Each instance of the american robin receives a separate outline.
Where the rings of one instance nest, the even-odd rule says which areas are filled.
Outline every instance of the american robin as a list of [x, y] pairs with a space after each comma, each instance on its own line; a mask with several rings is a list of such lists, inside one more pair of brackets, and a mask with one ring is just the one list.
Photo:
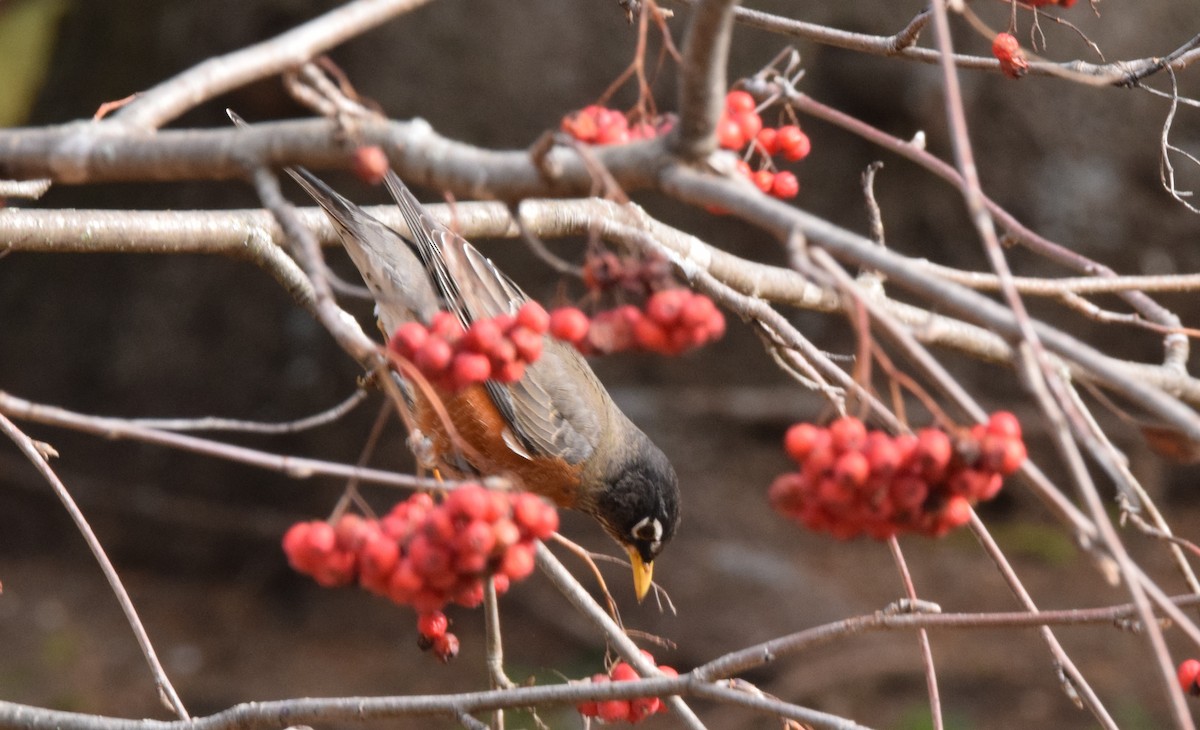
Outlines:
[[[511, 383], [490, 381], [455, 392], [436, 393], [458, 436], [471, 448], [459, 448], [421, 388], [407, 388], [418, 426], [431, 448], [436, 466], [453, 474], [507, 475], [523, 488], [549, 498], [561, 507], [590, 513], [631, 558], [636, 596], [640, 602], [651, 586], [653, 562], [673, 536], [680, 519], [680, 494], [675, 471], [662, 451], [620, 411], [583, 357], [570, 345], [548, 337], [539, 359], [529, 365], [520, 379]], [[466, 328], [477, 319], [515, 313], [528, 298], [519, 287], [467, 241], [432, 218], [393, 171], [384, 180], [408, 227], [408, 237], [397, 233], [302, 169], [292, 175], [331, 218], [348, 252], [376, 300], [379, 323], [389, 334], [407, 320], [428, 323], [440, 308], [454, 313]]]

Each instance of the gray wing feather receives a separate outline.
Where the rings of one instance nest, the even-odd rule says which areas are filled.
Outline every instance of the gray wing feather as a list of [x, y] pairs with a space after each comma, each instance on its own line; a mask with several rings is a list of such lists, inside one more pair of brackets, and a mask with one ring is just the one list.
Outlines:
[[289, 168], [288, 172], [325, 211], [331, 220], [352, 260], [376, 300], [378, 317], [388, 335], [405, 321], [427, 321], [439, 308], [438, 297], [411, 245], [394, 231], [330, 188], [325, 183], [302, 168], [294, 170]]

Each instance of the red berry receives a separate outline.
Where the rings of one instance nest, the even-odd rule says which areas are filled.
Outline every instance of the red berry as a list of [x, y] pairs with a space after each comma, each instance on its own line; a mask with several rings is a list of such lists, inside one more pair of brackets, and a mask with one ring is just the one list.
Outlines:
[[1182, 690], [1186, 693], [1195, 696], [1200, 695], [1200, 686], [1197, 685], [1197, 679], [1200, 674], [1200, 662], [1195, 659], [1187, 659], [1180, 663], [1178, 667], [1177, 674], [1178, 681]]
[[491, 553], [496, 542], [495, 533], [490, 524], [480, 520], [473, 520], [464, 527], [456, 536], [454, 542], [460, 553], [472, 553], [485, 556]]
[[940, 481], [944, 472], [950, 461], [953, 450], [949, 437], [941, 430], [930, 428], [920, 429], [917, 435], [917, 441], [913, 456], [926, 479], [932, 482]]
[[727, 149], [734, 150], [738, 150], [745, 146], [746, 140], [741, 126], [733, 119], [727, 115], [723, 115], [720, 119], [717, 126], [717, 139], [720, 146]]
[[867, 459], [872, 475], [884, 477], [890, 477], [899, 467], [902, 461], [902, 455], [892, 438], [882, 431], [870, 431], [863, 448], [863, 453]]
[[778, 130], [768, 127], [763, 127], [756, 136], [756, 139], [761, 148], [761, 151], [767, 156], [773, 156], [779, 150], [778, 141]]
[[581, 715], [585, 717], [596, 717], [598, 714], [598, 709], [596, 701], [587, 701], [577, 705], [576, 708]]
[[417, 574], [427, 579], [433, 576], [446, 573], [450, 565], [450, 560], [448, 552], [428, 539], [423, 535], [417, 535], [408, 543], [408, 556], [412, 566]]
[[661, 711], [663, 706], [662, 701], [656, 697], [648, 698], [636, 698], [630, 701], [631, 707], [629, 717], [629, 722], [636, 723], [648, 717]]
[[845, 487], [860, 487], [865, 483], [870, 473], [870, 468], [867, 458], [859, 451], [849, 451], [839, 456], [834, 466], [834, 479]]
[[1026, 448], [1021, 440], [988, 433], [980, 442], [981, 464], [983, 468], [1005, 475], [1013, 474], [1019, 468], [1026, 458]]
[[585, 108], [575, 113], [565, 116], [561, 123], [561, 129], [582, 142], [593, 142], [598, 132], [598, 127], [595, 112], [599, 107], [592, 105]]
[[804, 492], [807, 482], [801, 474], [794, 472], [788, 472], [777, 477], [772, 483], [768, 492], [768, 498], [773, 509], [788, 517], [793, 517], [795, 512], [800, 511], [804, 505]]
[[538, 496], [528, 493], [522, 493], [515, 496], [513, 500], [513, 520], [520, 529], [535, 539], [546, 539], [557, 530], [559, 521], [557, 512], [553, 507]]
[[518, 381], [524, 376], [525, 366], [523, 362], [516, 361], [504, 363], [500, 368], [493, 370], [493, 379], [497, 380], [501, 382], [510, 383]]
[[776, 177], [774, 173], [769, 170], [764, 169], [753, 173], [751, 178], [753, 183], [764, 193], [770, 193], [775, 182]]
[[969, 522], [971, 514], [970, 502], [963, 496], [953, 496], [948, 499], [942, 510], [941, 534]]
[[379, 184], [384, 178], [389, 168], [389, 162], [386, 154], [381, 147], [374, 145], [357, 147], [353, 156], [353, 169], [355, 174], [360, 180], [373, 185]]
[[998, 411], [990, 415], [986, 428], [988, 433], [1015, 439], [1020, 439], [1022, 435], [1021, 425], [1016, 416], [1010, 412], [1006, 411]]
[[590, 325], [590, 321], [586, 314], [578, 308], [570, 307], [562, 307], [554, 310], [550, 317], [550, 333], [557, 338], [574, 344], [581, 342], [586, 338], [588, 329]]
[[433, 315], [429, 327], [430, 333], [439, 337], [445, 340], [449, 343], [455, 341], [464, 334], [463, 326], [455, 314], [445, 311], [439, 311]]
[[512, 520], [504, 518], [496, 519], [493, 529], [496, 535], [496, 543], [501, 548], [507, 548], [518, 543], [521, 537], [519, 528]]
[[440, 337], [430, 337], [415, 353], [414, 362], [420, 370], [428, 376], [436, 376], [445, 371], [450, 364], [453, 357], [453, 351], [450, 345]]
[[779, 151], [788, 159], [794, 161], [801, 159], [808, 154], [811, 145], [807, 137], [797, 125], [786, 125], [779, 128], [776, 137]]
[[743, 137], [746, 142], [756, 138], [757, 134], [762, 130], [763, 124], [760, 116], [752, 111], [732, 114], [734, 120], [740, 129]]
[[522, 580], [531, 574], [535, 566], [534, 549], [532, 545], [525, 543], [521, 543], [510, 546], [501, 560], [499, 571], [508, 576], [510, 580], [517, 581]]
[[432, 643], [432, 651], [435, 656], [444, 663], [456, 657], [459, 653], [460, 645], [458, 638], [453, 633], [445, 633], [435, 638]]
[[638, 320], [633, 326], [633, 336], [638, 346], [647, 351], [667, 354], [670, 350], [670, 343], [668, 331], [661, 325], [649, 318], [644, 318]]
[[833, 448], [840, 452], [861, 450], [866, 441], [867, 431], [865, 426], [860, 419], [852, 416], [846, 416], [836, 420], [828, 426]]
[[486, 513], [490, 500], [490, 495], [487, 489], [473, 484], [465, 484], [451, 491], [447, 496], [443, 504], [446, 510], [457, 516], [461, 516], [468, 520], [481, 519]]
[[449, 624], [446, 615], [441, 611], [433, 611], [418, 615], [417, 627], [419, 634], [431, 640], [437, 639], [446, 633]]
[[400, 559], [390, 577], [387, 588], [389, 598], [394, 602], [400, 604], [408, 604], [412, 598], [424, 585], [424, 581], [413, 568], [411, 561], [404, 559]]
[[543, 347], [542, 334], [522, 325], [518, 325], [509, 330], [509, 337], [513, 344], [519, 357], [528, 364], [540, 358]]
[[685, 303], [690, 297], [690, 292], [684, 289], [669, 289], [656, 292], [646, 301], [645, 309], [647, 316], [659, 324], [666, 326], [674, 324], [677, 320]]
[[997, 59], [1002, 72], [1011, 78], [1018, 78], [1024, 75], [1028, 69], [1028, 62], [1016, 38], [1008, 33], [1000, 33], [995, 37], [992, 47], [993, 54]]
[[605, 700], [597, 703], [597, 715], [599, 719], [605, 722], [614, 722], [626, 720], [630, 713], [630, 704], [628, 700]]
[[691, 327], [703, 326], [710, 327], [714, 321], [714, 316], [723, 318], [716, 306], [710, 298], [702, 294], [693, 294], [684, 304], [679, 315], [679, 319], [682, 324]]
[[748, 178], [752, 178], [752, 171], [748, 162], [744, 159], [739, 159], [736, 164], [736, 168], [739, 173]]
[[615, 681], [624, 681], [635, 680], [640, 678], [637, 672], [632, 666], [627, 663], [622, 661], [615, 664], [610, 672], [610, 677]]
[[540, 335], [549, 331], [550, 317], [541, 304], [535, 301], [527, 301], [519, 309], [516, 316], [516, 323]]
[[809, 423], [797, 423], [788, 429], [784, 438], [784, 448], [789, 457], [798, 463], [802, 463], [821, 441], [823, 436], [827, 434], [826, 430]]
[[640, 122], [629, 129], [629, 135], [631, 140], [653, 139], [658, 136], [658, 132], [655, 127], [645, 122]]
[[753, 112], [756, 107], [756, 103], [752, 95], [745, 91], [741, 90], [735, 90], [727, 93], [726, 100], [726, 107], [731, 113], [746, 112]]
[[776, 174], [774, 178], [771, 193], [776, 197], [783, 199], [795, 198], [799, 191], [799, 184], [798, 180], [794, 174], [785, 170]]
[[453, 599], [455, 603], [467, 608], [475, 608], [482, 604], [484, 597], [484, 586], [481, 580], [476, 579], [469, 582], [469, 584], [463, 587], [455, 594]]
[[814, 482], [822, 478], [832, 469], [837, 457], [837, 453], [829, 441], [825, 441], [815, 447], [804, 460], [802, 467], [802, 472], [806, 478]]
[[464, 345], [476, 352], [486, 354], [492, 351], [503, 336], [503, 332], [493, 319], [482, 319], [473, 322], [464, 336]]
[[463, 351], [454, 356], [453, 365], [453, 380], [458, 387], [485, 382], [491, 375], [491, 362], [487, 356], [479, 353]]
[[397, 328], [389, 343], [392, 349], [405, 358], [412, 359], [414, 353], [425, 343], [429, 336], [429, 331], [424, 325], [417, 322], [406, 322]]
[[1011, 33], [1003, 32], [996, 35], [993, 41], [992, 50], [994, 57], [1001, 60], [1010, 59], [1020, 50], [1019, 42]]

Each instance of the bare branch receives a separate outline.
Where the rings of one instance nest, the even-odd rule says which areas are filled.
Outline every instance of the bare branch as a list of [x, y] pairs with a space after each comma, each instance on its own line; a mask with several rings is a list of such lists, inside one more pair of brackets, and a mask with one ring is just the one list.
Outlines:
[[267, 41], [218, 57], [211, 58], [144, 92], [113, 115], [105, 125], [124, 125], [146, 129], [158, 128], [177, 118], [190, 109], [225, 92], [302, 65], [316, 56], [397, 16], [425, 4], [429, 0], [355, 0], [330, 11]]
[[30, 438], [10, 420], [0, 413], [0, 431], [10, 438], [44, 478], [69, 514], [100, 567], [137, 641], [153, 677], [160, 698], [163, 704], [185, 722], [191, 719], [178, 694], [165, 671], [132, 602], [117, 572], [85, 517], [64, 485], [47, 462], [46, 458]]

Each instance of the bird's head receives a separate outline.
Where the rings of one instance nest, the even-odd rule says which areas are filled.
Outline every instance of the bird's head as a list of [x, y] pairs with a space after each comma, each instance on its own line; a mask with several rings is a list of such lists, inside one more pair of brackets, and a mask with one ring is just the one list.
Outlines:
[[639, 432], [636, 447], [629, 451], [617, 470], [607, 481], [597, 500], [596, 515], [610, 536], [628, 552], [633, 567], [635, 590], [638, 600], [642, 600], [651, 586], [654, 560], [672, 538], [681, 518], [679, 488], [676, 473], [664, 454]]

